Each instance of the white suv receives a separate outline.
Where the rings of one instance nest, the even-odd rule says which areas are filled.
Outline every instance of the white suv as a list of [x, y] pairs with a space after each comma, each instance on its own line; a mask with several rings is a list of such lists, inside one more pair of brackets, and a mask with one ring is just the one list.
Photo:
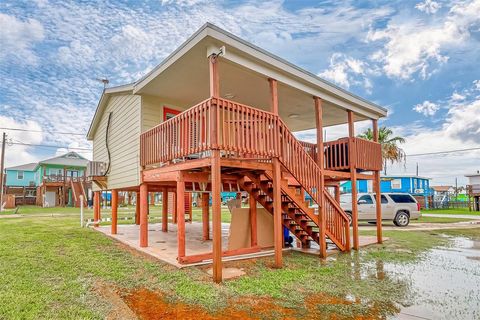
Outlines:
[[[381, 196], [382, 220], [389, 220], [394, 222], [394, 224], [400, 227], [404, 227], [408, 225], [411, 219], [417, 219], [421, 216], [420, 211], [420, 206], [414, 197], [406, 193], [382, 193]], [[361, 221], [376, 222], [376, 201], [375, 194], [367, 193], [360, 193], [357, 198], [358, 210], [358, 219]], [[346, 194], [341, 196], [340, 206], [350, 217], [352, 212], [352, 205], [351, 194]]]

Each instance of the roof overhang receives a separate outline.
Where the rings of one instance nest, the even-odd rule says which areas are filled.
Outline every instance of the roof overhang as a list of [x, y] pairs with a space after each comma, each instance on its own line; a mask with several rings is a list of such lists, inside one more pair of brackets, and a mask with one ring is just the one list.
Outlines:
[[355, 114], [355, 121], [370, 119], [378, 119], [387, 115], [386, 109], [355, 95], [256, 46], [210, 23], [206, 23], [154, 69], [134, 84], [105, 89], [101, 97], [87, 136], [89, 140], [93, 139], [94, 134], [110, 96], [122, 93], [145, 95], [157, 95], [174, 102], [181, 108], [188, 108], [208, 97], [208, 69], [207, 56], [212, 52], [217, 52], [221, 47], [225, 49], [220, 59], [222, 64], [220, 68], [221, 94], [225, 94], [226, 90], [242, 82], [238, 99], [231, 99], [259, 108], [268, 109], [269, 100], [268, 83], [264, 80], [269, 78], [276, 79], [279, 84], [279, 109], [281, 117], [286, 121], [293, 108], [296, 114], [300, 114], [304, 119], [290, 119], [291, 123], [287, 123], [292, 131], [310, 129], [315, 127], [312, 96], [321, 98], [325, 107], [324, 112], [324, 126], [346, 123], [346, 113], [337, 112], [341, 110], [352, 110]]

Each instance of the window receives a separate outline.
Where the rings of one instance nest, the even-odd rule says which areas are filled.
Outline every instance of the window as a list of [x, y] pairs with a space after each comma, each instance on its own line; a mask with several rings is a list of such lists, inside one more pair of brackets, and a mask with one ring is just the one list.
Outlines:
[[358, 200], [358, 204], [373, 204], [373, 201], [370, 195], [365, 195], [361, 196]]
[[388, 200], [385, 195], [381, 195], [381, 204], [388, 204]]
[[409, 195], [407, 194], [389, 194], [390, 198], [396, 203], [416, 203], [415, 199]]
[[24, 171], [17, 171], [17, 179], [19, 180], [23, 180], [24, 178]]
[[402, 183], [401, 179], [394, 179], [392, 180], [391, 181], [391, 188], [394, 189], [402, 189]]

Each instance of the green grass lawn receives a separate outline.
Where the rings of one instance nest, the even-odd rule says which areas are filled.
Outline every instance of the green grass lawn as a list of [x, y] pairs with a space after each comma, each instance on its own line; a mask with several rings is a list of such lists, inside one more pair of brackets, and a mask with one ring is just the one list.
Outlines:
[[448, 209], [424, 209], [421, 211], [422, 213], [435, 214], [446, 214], [444, 215], [452, 214], [471, 215], [480, 215], [480, 212], [473, 211], [469, 211], [469, 209], [467, 208], [450, 208]]
[[[405, 263], [419, 258], [425, 250], [449, 241], [433, 232], [415, 232], [385, 231], [385, 236], [391, 239], [382, 245], [374, 245], [357, 252], [335, 256], [323, 263], [317, 257], [293, 252], [284, 254], [284, 269], [272, 269], [273, 257], [246, 261], [225, 263], [226, 266], [243, 267], [248, 275], [219, 285], [213, 284], [204, 267], [193, 267], [180, 270], [151, 258], [140, 255], [98, 232], [78, 226], [78, 210], [62, 208], [36, 211], [32, 208], [24, 208], [27, 217], [0, 219], [0, 319], [104, 319], [115, 306], [98, 291], [99, 285], [105, 285], [121, 294], [139, 288], [145, 288], [161, 293], [168, 302], [183, 302], [211, 312], [217, 312], [227, 305], [254, 312], [251, 301], [270, 299], [274, 305], [267, 312], [273, 312], [281, 307], [301, 315], [306, 313], [312, 294], [319, 295], [319, 299], [347, 299], [352, 296], [361, 298], [358, 303], [320, 304], [315, 303], [314, 313], [318, 318], [327, 317], [333, 313], [346, 318], [356, 315], [371, 315], [373, 305], [382, 318], [397, 312], [395, 305], [408, 297], [407, 283], [383, 275], [382, 263]], [[275, 318], [275, 313], [270, 313], [264, 318]], [[466, 231], [468, 236], [473, 236], [473, 231]], [[200, 213], [194, 210], [194, 218]], [[61, 214], [51, 216], [52, 211]]]
[[459, 222], [474, 221], [473, 219], [461, 218], [452, 218], [447, 216], [445, 217], [432, 217], [422, 216], [418, 219], [409, 221], [412, 223], [452, 223]]

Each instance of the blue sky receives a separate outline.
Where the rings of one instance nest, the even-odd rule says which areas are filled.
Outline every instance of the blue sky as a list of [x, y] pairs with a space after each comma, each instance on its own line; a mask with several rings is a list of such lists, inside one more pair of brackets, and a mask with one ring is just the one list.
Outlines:
[[[157, 64], [203, 24], [209, 21], [275, 54], [388, 109], [391, 115], [380, 124], [392, 127], [396, 133], [408, 138], [404, 148], [407, 154], [480, 147], [480, 0], [460, 1], [264, 1], [260, 4], [255, 1], [165, 0], [149, 1], [15, 1], [0, 2], [0, 127], [26, 128], [40, 132], [7, 131], [11, 142], [68, 146], [72, 148], [91, 148], [82, 134], [86, 132], [103, 87], [95, 78], [107, 77], [113, 85], [135, 81]], [[434, 177], [434, 184], [452, 184], [456, 176], [464, 183], [463, 175], [480, 169], [480, 151], [471, 151], [458, 154], [408, 157], [406, 165], [393, 165], [389, 171], [393, 173], [414, 173], [418, 161], [421, 175]], [[13, 144], [8, 146], [7, 165], [39, 160], [66, 151], [60, 149]], [[345, 133], [345, 127], [329, 128], [328, 136], [332, 138]], [[47, 131], [72, 132], [79, 134], [52, 134]], [[312, 138], [312, 133], [306, 132], [301, 137]], [[361, 131], [369, 124], [360, 124], [357, 129]]]

